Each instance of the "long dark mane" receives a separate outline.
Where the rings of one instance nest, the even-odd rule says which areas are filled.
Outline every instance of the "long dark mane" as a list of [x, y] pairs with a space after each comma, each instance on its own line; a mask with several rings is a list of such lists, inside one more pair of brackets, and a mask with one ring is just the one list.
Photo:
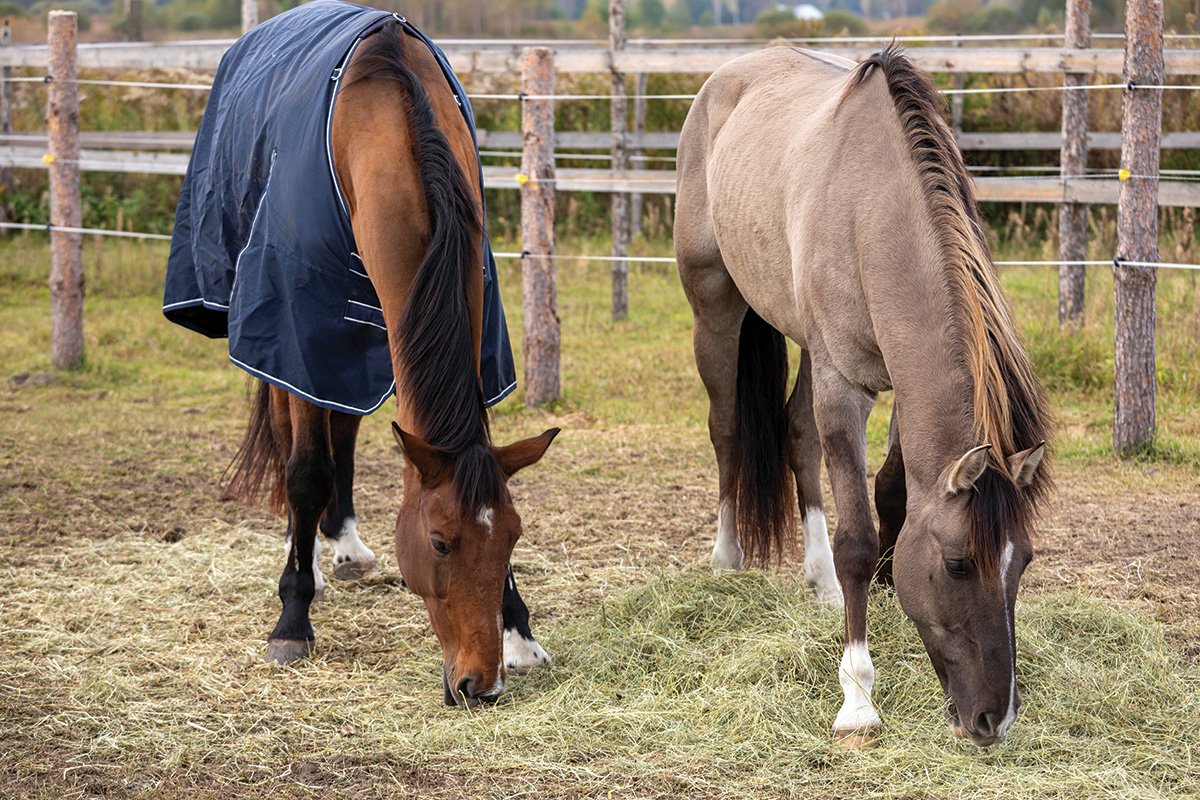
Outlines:
[[363, 42], [355, 59], [358, 71], [354, 80], [383, 79], [398, 82], [407, 98], [408, 122], [430, 222], [431, 244], [417, 272], [397, 330], [392, 333], [392, 346], [402, 374], [397, 376], [397, 389], [413, 413], [417, 435], [455, 462], [455, 486], [462, 512], [473, 515], [480, 507], [501, 502], [508, 494], [491, 450], [488, 419], [474, 352], [467, 294], [472, 269], [482, 269], [479, 251], [482, 242], [481, 203], [464, 176], [443, 130], [438, 126], [428, 92], [406, 64], [405, 46], [416, 40], [402, 41], [398, 23], [390, 22]]
[[885, 78], [924, 190], [928, 212], [939, 235], [960, 368], [972, 395], [963, 404], [972, 416], [977, 444], [991, 443], [988, 468], [978, 482], [970, 504], [971, 531], [968, 547], [982, 574], [994, 575], [1009, 532], [1028, 538], [1037, 508], [1051, 490], [1052, 482], [1045, 464], [1035, 472], [1032, 485], [1021, 490], [1010, 476], [1007, 457], [1046, 441], [1049, 419], [1045, 401], [1004, 294], [984, 234], [970, 178], [957, 143], [941, 112], [944, 104], [931, 81], [898, 47], [890, 46], [859, 64], [849, 78], [847, 95], [878, 69]]

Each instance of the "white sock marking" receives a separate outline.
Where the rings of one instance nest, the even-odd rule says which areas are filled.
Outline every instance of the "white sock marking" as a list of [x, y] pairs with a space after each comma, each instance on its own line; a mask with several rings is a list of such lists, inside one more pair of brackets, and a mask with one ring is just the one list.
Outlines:
[[333, 551], [333, 560], [335, 565], [347, 562], [372, 563], [376, 562], [376, 555], [361, 540], [357, 532], [357, 521], [355, 517], [347, 517], [344, 522], [338, 538], [330, 540]]
[[714, 571], [729, 570], [738, 570], [742, 568], [744, 557], [743, 552], [738, 541], [734, 517], [728, 501], [722, 501], [719, 508], [717, 524], [718, 531], [710, 562]]
[[523, 674], [536, 667], [551, 664], [551, 658], [536, 640], [523, 637], [514, 629], [505, 629], [503, 635], [503, 652], [505, 665], [508, 671], [515, 674]]
[[803, 566], [803, 576], [808, 584], [815, 587], [818, 600], [834, 608], [842, 608], [844, 603], [841, 588], [838, 582], [824, 513], [819, 507], [809, 507], [805, 512], [802, 527], [805, 545], [805, 558]]
[[872, 704], [871, 697], [875, 675], [867, 644], [863, 642], [850, 642], [845, 649], [839, 670], [839, 680], [844, 692], [844, 702], [835, 720], [833, 728], [835, 732], [847, 732], [878, 728], [882, 721]]

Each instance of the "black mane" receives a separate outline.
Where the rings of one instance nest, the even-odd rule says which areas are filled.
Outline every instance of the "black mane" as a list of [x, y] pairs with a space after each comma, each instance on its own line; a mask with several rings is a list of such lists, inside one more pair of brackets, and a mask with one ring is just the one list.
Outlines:
[[445, 133], [438, 126], [428, 92], [407, 65], [398, 23], [391, 22], [365, 40], [355, 61], [360, 70], [355, 80], [382, 79], [398, 81], [408, 99], [408, 121], [430, 221], [431, 243], [416, 275], [397, 330], [393, 334], [393, 349], [402, 374], [397, 376], [397, 389], [414, 415], [415, 433], [455, 463], [455, 488], [462, 513], [474, 516], [482, 506], [498, 504], [508, 496], [491, 448], [486, 408], [475, 358], [466, 288], [471, 284], [470, 270], [483, 268], [477, 255], [482, 242], [481, 206], [455, 158]]

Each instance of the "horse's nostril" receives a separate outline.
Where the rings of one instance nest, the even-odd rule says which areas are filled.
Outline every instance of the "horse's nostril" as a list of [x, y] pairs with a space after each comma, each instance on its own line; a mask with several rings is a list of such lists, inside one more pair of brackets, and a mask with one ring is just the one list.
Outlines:
[[998, 714], [982, 712], [976, 718], [976, 732], [981, 735], [987, 737], [995, 737], [997, 734], [997, 729], [1002, 716]]
[[456, 684], [456, 696], [460, 699], [474, 700], [478, 695], [476, 683], [469, 678], [463, 678]]

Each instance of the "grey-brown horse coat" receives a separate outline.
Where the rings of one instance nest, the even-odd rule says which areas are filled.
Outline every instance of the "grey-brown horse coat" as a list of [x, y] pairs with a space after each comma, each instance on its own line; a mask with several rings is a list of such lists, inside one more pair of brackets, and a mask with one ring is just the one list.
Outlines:
[[[675, 245], [682, 282], [693, 308], [696, 361], [710, 398], [709, 424], [720, 471], [721, 516], [713, 565], [738, 568], [743, 558], [737, 539], [759, 558], [781, 551], [791, 512], [743, 513], [757, 489], [740, 475], [745, 457], [737, 455], [740, 406], [750, 406], [749, 392], [736, 386], [752, 340], [768, 326], [805, 348], [799, 378], [786, 412], [786, 459], [795, 475], [806, 535], [805, 575], [828, 595], [818, 551], [825, 531], [818, 478], [820, 455], [825, 456], [839, 516], [834, 559], [846, 607], [847, 646], [840, 677], [847, 699], [834, 726], [836, 735], [870, 735], [881, 721], [869, 700], [874, 676], [865, 637], [866, 594], [880, 557], [894, 553], [894, 582], [904, 609], [917, 624], [939, 677], [960, 713], [950, 724], [956, 733], [985, 745], [1004, 737], [1019, 707], [1014, 668], [1013, 607], [1020, 575], [1032, 555], [1028, 534], [1034, 504], [1049, 486], [1037, 469], [1043, 453], [1045, 411], [1030, 365], [1000, 290], [960, 154], [936, 107], [933, 87], [902, 53], [889, 49], [858, 66], [834, 56], [787, 48], [769, 48], [726, 64], [702, 87], [680, 137]], [[876, 480], [882, 547], [871, 519], [865, 464], [865, 423], [878, 391], [896, 392], [888, 461]]]

